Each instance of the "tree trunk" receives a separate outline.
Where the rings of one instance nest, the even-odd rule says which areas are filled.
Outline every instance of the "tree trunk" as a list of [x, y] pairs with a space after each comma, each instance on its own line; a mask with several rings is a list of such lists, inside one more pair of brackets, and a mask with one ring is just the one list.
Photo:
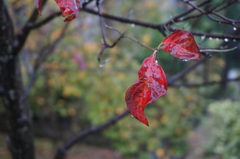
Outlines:
[[17, 159], [34, 159], [34, 151], [32, 134], [31, 127], [31, 122], [30, 118], [28, 104], [27, 106], [26, 100], [22, 100], [23, 92], [23, 87], [21, 79], [21, 74], [18, 55], [12, 52], [13, 50], [15, 39], [13, 25], [5, 4], [3, 0], [0, 0], [0, 95], [2, 99], [7, 115], [8, 135], [7, 141], [9, 149], [12, 155], [12, 158]]

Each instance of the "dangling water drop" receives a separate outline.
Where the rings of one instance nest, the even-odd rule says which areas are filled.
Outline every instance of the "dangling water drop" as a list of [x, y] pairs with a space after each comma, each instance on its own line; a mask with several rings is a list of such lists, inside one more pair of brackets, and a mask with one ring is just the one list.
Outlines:
[[99, 64], [99, 67], [102, 68], [104, 67], [104, 64]]
[[188, 61], [190, 61], [185, 59], [182, 61], [186, 61], [184, 62]]
[[233, 42], [236, 42], [236, 39], [233, 39]]
[[209, 40], [212, 40], [214, 38], [210, 37], [209, 36]]
[[132, 22], [131, 27], [135, 27], [135, 24], [133, 23]]
[[183, 21], [184, 19], [182, 16], [181, 19], [180, 17], [178, 21]]
[[226, 38], [225, 37], [224, 41], [227, 42], [230, 40]]
[[205, 35], [203, 36], [201, 36], [201, 40], [203, 41], [206, 37]]
[[217, 41], [219, 41], [219, 38], [216, 38]]
[[104, 64], [108, 63], [110, 60], [110, 58], [106, 58], [108, 59], [104, 60]]
[[235, 27], [233, 27], [233, 30], [236, 31], [238, 29]]

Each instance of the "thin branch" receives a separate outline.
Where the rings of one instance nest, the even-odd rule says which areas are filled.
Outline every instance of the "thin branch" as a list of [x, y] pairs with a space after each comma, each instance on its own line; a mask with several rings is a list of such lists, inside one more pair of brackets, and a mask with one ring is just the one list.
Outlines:
[[233, 4], [237, 2], [237, 0], [230, 0], [229, 3], [228, 3], [224, 6], [214, 11], [220, 12], [218, 11], [220, 11], [227, 8]]
[[123, 33], [122, 36], [121, 34], [115, 42], [114, 41], [112, 45], [107, 44], [109, 45], [103, 45], [102, 49], [101, 50], [98, 55], [98, 61], [100, 64], [102, 55], [105, 50], [105, 49], [110, 48], [112, 48], [116, 46], [119, 41], [123, 38]]
[[[238, 27], [238, 26], [233, 23], [235, 23], [239, 21], [232, 20], [223, 16], [216, 12], [212, 11], [208, 10], [210, 11], [206, 11], [193, 4], [188, 0], [181, 0], [184, 2], [197, 10], [202, 13], [206, 14], [207, 17], [213, 21], [217, 22], [218, 23], [229, 24], [233, 26]], [[217, 19], [213, 17], [210, 15], [208, 14], [211, 13], [223, 19], [224, 19], [224, 21], [219, 19]]]
[[[27, 26], [30, 24], [35, 23], [39, 15], [38, 16], [38, 12], [37, 9], [34, 8], [30, 17], [27, 21], [22, 29], [17, 35], [16, 37], [17, 37], [12, 53], [14, 55], [20, 54], [19, 53], [23, 47], [28, 36], [29, 36], [31, 29]], [[46, 3], [47, 0], [43, 0], [42, 3], [42, 9]]]
[[34, 23], [28, 23], [27, 25], [28, 29], [36, 29], [48, 23], [57, 17], [59, 17], [61, 14], [61, 12], [56, 12], [52, 14], [46, 18], [38, 22]]
[[[176, 22], [182, 22], [183, 21], [182, 18], [186, 15], [190, 14], [192, 12], [196, 10], [193, 8], [189, 10], [178, 15], [174, 17], [168, 21], [163, 24], [166, 25], [170, 25]], [[206, 0], [201, 3], [196, 6], [200, 7], [209, 3], [210, 2], [212, 1], [210, 0]]]
[[201, 49], [200, 52], [227, 52], [235, 50], [239, 47], [237, 46], [232, 48], [226, 49]]
[[101, 5], [100, 7], [101, 3], [99, 1], [101, 0], [97, 0], [96, 3], [98, 10], [99, 19], [99, 23], [101, 30], [102, 37], [103, 39], [104, 45], [105, 45], [109, 46], [108, 45], [106, 38], [106, 34], [105, 30], [104, 23], [102, 16]]
[[137, 43], [141, 46], [153, 51], [157, 50], [156, 49], [149, 46], [140, 41], [132, 36], [126, 35], [115, 28], [110, 26], [105, 25], [106, 28], [116, 31], [118, 34], [124, 38], [130, 39], [131, 40]]
[[[146, 22], [133, 19], [131, 19], [123, 17], [111, 15], [106, 13], [102, 13], [101, 16], [105, 18], [123, 23], [130, 24], [134, 24], [138, 26], [155, 29], [163, 32], [166, 31], [175, 31], [179, 29], [177, 28], [173, 28], [169, 26], [166, 25], [171, 24], [169, 21], [165, 23], [161, 24], [157, 24], [151, 23]], [[198, 36], [213, 37], [211, 38], [225, 39], [240, 40], [240, 36], [238, 35], [223, 35], [207, 33], [203, 33], [190, 31], [193, 35]], [[49, 22], [55, 18], [56, 17], [61, 15], [61, 12], [57, 12], [55, 13], [54, 13], [45, 19], [34, 24], [29, 24], [28, 27], [32, 29], [35, 29]], [[99, 17], [99, 13], [93, 9], [85, 8], [81, 11], [84, 11], [91, 14], [98, 15]], [[200, 15], [195, 15], [191, 17], [189, 17], [190, 18], [196, 18], [196, 16], [200, 16], [204, 14], [202, 13], [198, 14]], [[180, 20], [183, 21], [188, 19], [188, 18], [187, 16], [186, 18]], [[176, 16], [176, 18], [178, 17], [182, 17], [180, 16]], [[209, 1], [207, 0], [206, 0], [205, 3]], [[184, 16], [186, 13], [185, 11]], [[200, 4], [199, 6], [201, 6]]]
[[240, 79], [240, 77], [236, 77], [236, 78], [229, 79], [225, 79], [218, 81], [214, 81], [199, 83], [192, 84], [188, 83], [187, 84], [185, 83], [177, 84], [173, 84], [170, 86], [177, 87], [186, 87], [190, 88], [205, 87], [210, 85], [221, 84], [230, 82], [239, 81]]
[[108, 120], [104, 123], [97, 126], [93, 126], [83, 131], [75, 136], [66, 143], [61, 147], [58, 150], [55, 155], [54, 159], [64, 159], [66, 155], [66, 151], [68, 150], [76, 144], [87, 137], [93, 134], [98, 133], [103, 131], [109, 127], [115, 124], [120, 120], [129, 114], [128, 110], [125, 111], [119, 115], [116, 116], [111, 119]]
[[[202, 36], [210, 38], [222, 39], [226, 39], [231, 40], [229, 39], [234, 40], [240, 40], [240, 36], [236, 35], [237, 36], [233, 35], [223, 35], [215, 34], [207, 33], [203, 33], [191, 31], [189, 31], [190, 33], [196, 36]], [[170, 27], [169, 28], [168, 27], [169, 31], [174, 31], [178, 30], [178, 28], [174, 28]]]
[[26, 100], [29, 94], [30, 90], [32, 87], [37, 77], [37, 74], [36, 74], [41, 65], [49, 54], [53, 52], [53, 51], [59, 43], [63, 38], [67, 29], [68, 25], [68, 22], [63, 28], [61, 33], [54, 41], [43, 48], [41, 50], [38, 55], [38, 57], [34, 63], [33, 69], [31, 73], [30, 74], [29, 81], [25, 89], [25, 91], [22, 97], [22, 101]]
[[207, 58], [204, 58], [198, 61], [192, 65], [191, 65], [188, 67], [184, 69], [180, 72], [175, 75], [174, 75], [168, 79], [168, 84], [169, 86], [173, 85], [174, 82], [182, 78], [188, 73], [194, 69], [201, 64], [205, 63]]
[[[163, 24], [158, 24], [150, 23], [133, 19], [126, 18], [117, 16], [111, 15], [104, 13], [103, 12], [101, 16], [103, 16], [105, 18], [109, 19], [123, 23], [130, 24], [134, 24], [138, 26], [149, 28], [160, 30], [175, 31], [179, 28], [167, 27]], [[188, 31], [190, 32], [194, 35], [198, 36], [213, 37], [211, 38], [226, 39], [224, 38], [235, 40], [240, 40], [240, 36], [236, 35], [223, 35], [207, 33], [202, 33], [198, 32]], [[84, 11], [91, 14], [98, 15], [98, 12], [91, 9], [85, 8]]]

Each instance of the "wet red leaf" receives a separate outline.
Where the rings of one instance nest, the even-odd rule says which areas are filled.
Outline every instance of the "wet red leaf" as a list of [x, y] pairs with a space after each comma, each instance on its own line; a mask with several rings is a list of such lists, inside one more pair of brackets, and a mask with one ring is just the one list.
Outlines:
[[156, 54], [156, 50], [152, 55], [144, 60], [140, 69], [138, 73], [138, 76], [139, 80], [135, 82], [132, 86], [129, 87], [126, 93], [125, 98], [127, 105], [129, 111], [131, 115], [141, 122], [147, 125], [148, 125], [148, 121], [144, 114], [144, 110], [146, 106], [146, 105], [151, 103], [162, 96], [166, 93], [168, 87], [166, 77], [164, 72], [162, 68], [157, 62], [155, 58]]
[[192, 34], [187, 31], [181, 30], [177, 30], [165, 38], [163, 40], [161, 44], [163, 45], [162, 48], [163, 51], [169, 53], [174, 56], [180, 59], [185, 61], [194, 60], [199, 60], [201, 56], [200, 53], [200, 51], [196, 43]]
[[65, 17], [67, 18], [63, 21], [65, 22], [69, 22], [74, 19], [78, 16], [80, 4], [80, 0], [56, 0], [56, 2], [60, 8], [62, 12], [62, 16]]
[[39, 14], [41, 14], [41, 8], [42, 0], [35, 0], [35, 5], [37, 9]]

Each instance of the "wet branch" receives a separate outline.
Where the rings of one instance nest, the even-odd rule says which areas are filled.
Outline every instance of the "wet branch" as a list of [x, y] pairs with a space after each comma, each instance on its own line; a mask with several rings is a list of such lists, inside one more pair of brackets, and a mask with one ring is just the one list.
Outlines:
[[204, 87], [212, 85], [227, 83], [232, 82], [240, 81], [240, 77], [235, 77], [237, 78], [227, 79], [223, 79], [218, 81], [214, 81], [199, 83], [185, 83], [177, 84], [173, 84], [170, 86], [177, 87], [182, 87], [193, 88]]
[[116, 116], [110, 119], [104, 123], [97, 126], [93, 126], [83, 131], [72, 138], [61, 147], [58, 150], [55, 155], [54, 159], [65, 159], [66, 155], [66, 151], [73, 147], [76, 144], [85, 138], [93, 134], [101, 132], [105, 130], [111, 126], [115, 124], [120, 120], [129, 114], [127, 110], [125, 111], [119, 115]]

